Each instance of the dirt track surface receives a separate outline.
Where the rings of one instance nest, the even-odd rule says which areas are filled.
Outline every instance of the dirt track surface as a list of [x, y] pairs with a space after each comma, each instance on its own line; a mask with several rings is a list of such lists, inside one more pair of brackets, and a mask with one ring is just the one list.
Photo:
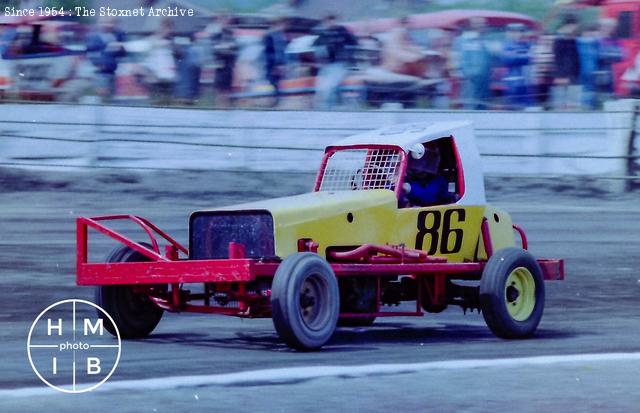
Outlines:
[[[125, 342], [119, 367], [109, 382], [180, 376], [235, 373], [255, 370], [323, 366], [358, 366], [565, 355], [639, 352], [640, 246], [640, 195], [612, 195], [605, 187], [577, 183], [500, 181], [487, 184], [490, 202], [512, 213], [514, 221], [526, 228], [533, 254], [566, 258], [567, 281], [547, 283], [547, 305], [537, 336], [531, 340], [505, 341], [492, 336], [478, 313], [463, 315], [458, 307], [419, 319], [403, 318], [382, 320], [370, 329], [341, 329], [323, 352], [297, 353], [286, 348], [277, 337], [269, 320], [250, 320], [194, 315], [167, 315], [148, 339]], [[201, 173], [144, 174], [59, 172], [33, 173], [0, 170], [0, 209], [3, 234], [0, 240], [1, 335], [4, 346], [0, 390], [43, 387], [27, 362], [25, 347], [29, 327], [37, 314], [53, 302], [67, 298], [92, 299], [92, 290], [74, 285], [75, 217], [128, 212], [147, 217], [181, 241], [186, 241], [188, 213], [199, 208], [304, 192], [313, 184], [312, 175]], [[636, 411], [640, 397], [638, 392], [639, 360], [605, 362], [579, 362], [518, 366], [410, 371], [353, 377], [343, 376], [298, 380], [170, 388], [163, 390], [144, 388], [138, 391], [108, 390], [77, 396], [49, 393], [32, 397], [0, 397], [0, 411], [64, 411], [68, 410], [117, 411], [267, 411], [334, 410], [342, 406], [348, 410], [383, 411], [394, 409], [441, 411]], [[100, 241], [96, 246], [106, 252], [111, 245]]]

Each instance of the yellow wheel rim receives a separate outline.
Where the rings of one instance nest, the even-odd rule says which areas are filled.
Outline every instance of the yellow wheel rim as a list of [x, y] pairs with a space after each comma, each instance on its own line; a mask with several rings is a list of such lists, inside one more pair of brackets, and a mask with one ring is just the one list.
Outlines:
[[508, 313], [515, 321], [524, 321], [530, 317], [533, 312], [536, 303], [535, 292], [536, 288], [534, 279], [530, 271], [523, 267], [518, 267], [511, 272], [507, 278], [505, 285], [505, 301]]

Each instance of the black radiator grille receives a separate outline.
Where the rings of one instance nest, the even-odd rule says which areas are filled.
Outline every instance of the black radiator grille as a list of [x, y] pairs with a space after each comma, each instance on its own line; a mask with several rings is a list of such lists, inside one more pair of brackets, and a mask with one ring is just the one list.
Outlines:
[[270, 213], [266, 211], [216, 211], [214, 212], [199, 212], [192, 214], [190, 222], [190, 259], [211, 259], [228, 258], [229, 253], [228, 248], [230, 241], [244, 244], [247, 258], [271, 258], [275, 256], [274, 233], [273, 219]]

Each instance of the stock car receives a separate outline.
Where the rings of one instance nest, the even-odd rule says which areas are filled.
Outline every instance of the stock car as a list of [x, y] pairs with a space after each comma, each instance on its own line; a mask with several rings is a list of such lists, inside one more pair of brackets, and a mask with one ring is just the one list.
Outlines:
[[93, 74], [93, 67], [85, 58], [84, 42], [85, 26], [75, 22], [58, 19], [49, 19], [42, 17], [24, 17], [24, 18], [0, 16], [0, 97], [6, 96], [11, 98], [41, 100], [76, 100], [90, 88]]
[[[114, 320], [103, 320], [106, 329], [125, 338], [145, 337], [153, 331], [165, 311], [210, 313], [250, 318], [271, 317], [277, 333], [288, 346], [301, 350], [317, 350], [329, 341], [337, 326], [369, 326], [380, 316], [422, 316], [426, 312], [440, 312], [451, 305], [481, 311], [490, 330], [498, 337], [510, 339], [532, 336], [542, 317], [545, 298], [545, 280], [564, 280], [564, 262], [560, 259], [537, 259], [527, 251], [528, 243], [524, 231], [512, 223], [509, 213], [486, 204], [481, 163], [470, 122], [438, 122], [395, 126], [352, 136], [326, 148], [312, 193], [192, 212], [189, 221], [189, 247], [184, 247], [144, 217], [126, 215], [77, 218], [77, 285], [95, 285], [95, 300]], [[418, 159], [427, 145], [437, 146], [441, 155], [437, 172], [447, 181], [447, 201], [435, 205], [411, 206], [403, 201], [410, 159]], [[88, 261], [88, 230], [106, 235], [121, 243], [103, 262]], [[129, 220], [139, 225], [149, 240], [138, 243], [107, 226], [108, 221]], [[158, 239], [166, 243], [162, 249]]]

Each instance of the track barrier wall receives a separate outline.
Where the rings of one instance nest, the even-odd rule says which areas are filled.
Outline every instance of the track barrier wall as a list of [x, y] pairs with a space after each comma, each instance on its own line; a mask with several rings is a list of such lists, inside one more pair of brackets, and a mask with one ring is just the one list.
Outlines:
[[[214, 110], [108, 106], [81, 106], [50, 104], [0, 104], [0, 166], [28, 168], [93, 168], [147, 170], [238, 170], [311, 173], [317, 170], [325, 146], [348, 135], [400, 123], [463, 120], [473, 120], [485, 171], [488, 176], [530, 177], [534, 178], [579, 177], [625, 181], [635, 181], [639, 169], [636, 157], [640, 152], [635, 132], [638, 103], [632, 99], [607, 102], [604, 112], [569, 112], [419, 111], [415, 110], [346, 112]], [[636, 187], [627, 183], [621, 186], [628, 189]]]

